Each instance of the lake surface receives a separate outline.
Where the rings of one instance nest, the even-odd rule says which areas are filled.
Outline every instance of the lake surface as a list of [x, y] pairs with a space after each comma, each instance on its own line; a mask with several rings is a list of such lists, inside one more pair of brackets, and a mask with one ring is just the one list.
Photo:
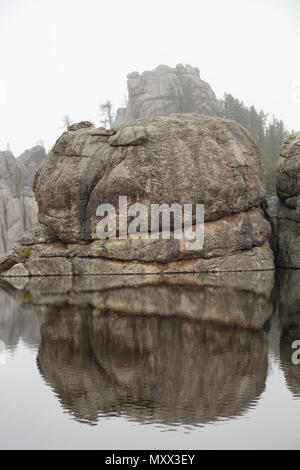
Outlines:
[[114, 276], [67, 278], [12, 279], [9, 283], [0, 280], [0, 449], [240, 449], [300, 449], [300, 366], [293, 363], [293, 342], [300, 339], [300, 271], [282, 271], [278, 273], [235, 273], [204, 275], [156, 276]]

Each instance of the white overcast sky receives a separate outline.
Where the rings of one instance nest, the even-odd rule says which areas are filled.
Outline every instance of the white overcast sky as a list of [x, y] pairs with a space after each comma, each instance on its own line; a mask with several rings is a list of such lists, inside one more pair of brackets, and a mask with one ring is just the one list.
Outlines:
[[175, 65], [181, 63], [198, 66], [203, 79], [209, 82], [219, 98], [227, 91], [246, 103], [284, 120], [288, 129], [300, 130], [299, 116], [300, 112], [300, 0], [106, 0], [0, 0], [0, 149], [5, 149], [8, 142], [16, 156], [42, 138], [48, 150], [61, 132], [61, 118], [68, 113], [74, 121], [89, 120], [99, 124], [97, 107], [100, 102], [110, 98], [116, 106], [123, 104], [126, 88], [126, 74], [132, 71], [150, 70], [161, 64]]

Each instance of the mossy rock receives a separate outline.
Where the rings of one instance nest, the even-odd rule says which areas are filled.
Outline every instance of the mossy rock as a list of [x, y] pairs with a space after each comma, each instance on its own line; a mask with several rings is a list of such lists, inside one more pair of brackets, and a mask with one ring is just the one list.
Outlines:
[[32, 294], [29, 292], [24, 292], [23, 297], [23, 298], [26, 303], [32, 303], [33, 297], [32, 299]]
[[23, 260], [30, 259], [32, 253], [30, 248], [26, 248], [28, 249], [24, 249], [22, 253], [21, 257]]
[[75, 276], [79, 276], [79, 272], [73, 263], [74, 262], [71, 262], [72, 270], [72, 275]]

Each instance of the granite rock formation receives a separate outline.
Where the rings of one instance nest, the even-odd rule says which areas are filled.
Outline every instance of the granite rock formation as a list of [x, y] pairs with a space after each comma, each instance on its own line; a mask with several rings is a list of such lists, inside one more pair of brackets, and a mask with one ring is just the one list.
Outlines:
[[269, 198], [264, 204], [265, 212], [272, 225], [272, 247], [275, 253], [276, 265], [282, 268], [300, 268], [300, 239], [299, 235], [300, 227], [300, 132], [290, 135], [283, 144], [277, 171], [277, 197]]
[[118, 109], [115, 124], [113, 125], [118, 126], [131, 120], [175, 113], [185, 113], [190, 112], [215, 116], [220, 115], [220, 111], [218, 101], [215, 94], [208, 83], [207, 83], [200, 78], [199, 68], [186, 65], [179, 64], [174, 68], [162, 64], [152, 71], [146, 71], [141, 74], [137, 72], [130, 73], [127, 77], [128, 97], [128, 103], [127, 107]]
[[45, 149], [41, 146], [36, 146], [31, 149], [23, 153], [17, 160], [10, 151], [0, 152], [0, 254], [7, 253], [13, 246], [19, 236], [26, 230], [30, 228], [33, 224], [37, 222], [37, 206], [34, 195], [31, 188], [35, 173], [42, 163], [46, 156]]
[[[113, 130], [96, 129], [86, 122], [73, 125], [58, 140], [37, 174], [33, 185], [39, 208], [39, 224], [21, 237], [10, 255], [11, 267], [17, 264], [23, 264], [30, 275], [115, 274], [150, 274], [189, 272], [228, 271], [244, 271], [273, 269], [273, 255], [269, 246], [270, 225], [263, 216], [259, 206], [264, 197], [261, 156], [257, 144], [245, 129], [233, 121], [187, 113], [180, 115], [161, 116], [132, 122]], [[95, 214], [100, 203], [112, 204], [119, 219], [119, 195], [127, 196], [129, 206], [136, 203], [143, 203], [147, 209], [151, 227], [151, 204], [205, 204], [205, 240], [203, 249], [186, 250], [183, 240], [173, 239], [115, 239], [99, 240], [95, 229], [100, 218]], [[0, 270], [7, 270], [7, 257], [0, 262]]]

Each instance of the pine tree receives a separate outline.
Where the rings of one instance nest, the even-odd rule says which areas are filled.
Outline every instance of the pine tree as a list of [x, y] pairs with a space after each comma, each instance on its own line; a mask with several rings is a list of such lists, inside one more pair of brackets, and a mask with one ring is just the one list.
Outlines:
[[284, 140], [287, 137], [288, 133], [284, 126], [283, 122], [278, 120], [273, 115], [273, 120], [269, 124], [265, 131], [265, 137], [264, 141], [263, 154], [265, 167], [271, 165], [275, 166], [277, 165], [281, 147]]
[[276, 167], [272, 165], [269, 165], [267, 169], [265, 170], [264, 181], [265, 188], [267, 197], [275, 196], [276, 194]]
[[254, 106], [247, 108], [242, 101], [240, 101], [229, 94], [225, 94], [224, 99], [220, 104], [222, 117], [236, 121], [247, 129], [253, 136], [256, 140], [262, 151], [264, 164], [264, 167], [267, 168], [271, 165], [275, 166], [278, 161], [280, 150], [283, 140], [287, 137], [288, 133], [284, 126], [283, 122], [273, 117], [273, 120], [267, 125], [267, 121], [268, 116], [261, 110], [259, 113]]

